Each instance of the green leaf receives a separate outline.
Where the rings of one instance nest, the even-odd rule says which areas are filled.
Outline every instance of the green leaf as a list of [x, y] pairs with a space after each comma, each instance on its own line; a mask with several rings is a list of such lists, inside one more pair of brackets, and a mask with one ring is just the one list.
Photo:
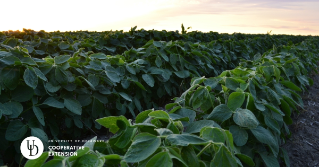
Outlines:
[[33, 66], [35, 74], [41, 79], [45, 81], [48, 81], [44, 74], [38, 69], [38, 68], [34, 67]]
[[241, 161], [250, 166], [255, 166], [255, 164], [251, 157], [248, 156], [244, 154], [235, 154]]
[[157, 67], [161, 67], [162, 63], [162, 61], [160, 57], [158, 56], [157, 55], [155, 62], [155, 63]]
[[204, 129], [203, 127], [200, 133], [200, 136], [205, 139], [208, 140], [215, 142], [219, 142], [223, 143], [225, 142], [225, 138], [224, 134], [222, 130], [218, 128], [206, 127]]
[[93, 58], [99, 59], [103, 60], [107, 58], [107, 56], [103, 53], [94, 53], [96, 54], [91, 54], [90, 57]]
[[266, 153], [268, 152], [262, 152], [264, 153], [259, 153], [265, 163], [267, 167], [280, 167], [279, 163], [277, 159], [274, 155], [270, 155]]
[[262, 143], [267, 144], [269, 145], [271, 149], [275, 156], [277, 156], [279, 151], [279, 147], [277, 142], [270, 131], [266, 129], [261, 126], [258, 126], [258, 127], [254, 129], [250, 129], [250, 130], [256, 138], [256, 139]]
[[41, 124], [41, 125], [45, 126], [44, 118], [42, 110], [38, 107], [34, 106], [32, 107], [33, 109], [33, 111], [36, 116], [38, 120]]
[[62, 64], [66, 62], [70, 59], [70, 56], [68, 55], [61, 55], [63, 56], [58, 56], [54, 57], [54, 60], [55, 64]]
[[16, 118], [21, 114], [23, 110], [23, 105], [22, 107], [21, 103], [13, 101], [5, 103], [4, 102], [4, 107], [8, 110], [12, 112], [11, 116], [10, 114], [9, 117], [10, 118]]
[[213, 110], [207, 117], [207, 119], [211, 119], [218, 122], [224, 122], [224, 121], [229, 119], [232, 115], [233, 114], [232, 110], [229, 109], [227, 105], [223, 104], [221, 104], [219, 105], [213, 109]]
[[38, 159], [29, 160], [26, 162], [25, 167], [40, 167], [45, 163], [49, 156], [49, 152], [43, 152], [40, 157], [36, 158]]
[[31, 135], [37, 137], [43, 142], [44, 142], [44, 143], [48, 141], [48, 137], [46, 133], [44, 132], [45, 131], [39, 128], [31, 128]]
[[17, 62], [18, 62], [20, 63], [20, 59], [14, 56], [7, 56], [5, 57], [1, 59], [0, 58], [0, 62], [2, 62], [7, 65], [13, 65]]
[[190, 76], [190, 74], [188, 70], [184, 70], [182, 71], [173, 72], [180, 78], [186, 78]]
[[153, 77], [151, 76], [153, 75], [147, 74], [143, 74], [142, 77], [145, 82], [151, 87], [154, 87], [155, 82]]
[[160, 129], [155, 129], [158, 133], [160, 136], [166, 136], [174, 133], [170, 130], [166, 128], [158, 128]]
[[76, 151], [77, 155], [78, 156], [71, 156], [67, 159], [71, 162], [81, 157], [86, 154], [90, 151], [90, 148], [86, 147], [82, 148], [84, 149], [79, 149]]
[[287, 167], [290, 167], [290, 162], [288, 154], [286, 150], [282, 148], [280, 148], [281, 152], [282, 152], [282, 156]]
[[73, 166], [86, 167], [90, 167], [99, 166], [100, 161], [98, 157], [94, 154], [86, 154], [84, 155], [78, 160], [76, 162]]
[[38, 65], [36, 63], [32, 58], [28, 57], [22, 57], [21, 59], [20, 57], [21, 63], [33, 66], [34, 66]]
[[126, 126], [130, 126], [130, 124], [127, 119], [123, 116], [108, 116], [110, 117], [106, 117], [98, 119], [95, 121], [97, 122], [103, 126], [110, 129], [110, 133], [111, 131], [114, 135], [119, 129], [119, 127], [117, 125], [117, 120], [121, 120], [125, 122], [128, 125]]
[[289, 81], [281, 81], [280, 83], [289, 88], [296, 91], [302, 91], [300, 88], [293, 83]]
[[173, 162], [171, 158], [170, 157], [168, 152], [160, 152], [155, 155], [147, 162], [146, 167], [164, 167], [162, 166], [169, 167], [173, 167]]
[[198, 157], [197, 156], [192, 145], [188, 145], [190, 146], [184, 147], [182, 148], [181, 153], [182, 159], [184, 159], [187, 165], [191, 167], [198, 167], [200, 166]]
[[86, 142], [83, 146], [89, 148], [91, 150], [95, 149], [94, 148], [95, 142], [94, 142], [97, 138], [97, 136], [96, 136], [92, 138]]
[[208, 143], [209, 142], [195, 135], [187, 134], [172, 134], [168, 136], [167, 135], [166, 140], [171, 143], [171, 145], [183, 146], [187, 146], [191, 144], [192, 145], [204, 145]]
[[170, 118], [168, 113], [164, 111], [160, 110], [156, 110], [158, 111], [153, 111], [148, 114], [151, 118], [152, 117], [159, 119], [165, 120], [169, 120]]
[[232, 78], [227, 77], [225, 80], [225, 86], [231, 90], [236, 91], [237, 88], [240, 88], [240, 83], [234, 79]]
[[139, 162], [146, 159], [147, 158], [151, 155], [157, 150], [161, 143], [161, 139], [160, 138], [150, 134], [146, 133], [140, 133], [142, 134], [138, 134], [133, 140], [132, 144], [129, 148], [124, 156], [124, 160], [127, 162], [132, 163]]
[[250, 110], [246, 109], [238, 109], [235, 113], [233, 117], [234, 122], [238, 125], [242, 127], [246, 127], [252, 129], [256, 128], [257, 127], [259, 123], [257, 119], [253, 113]]
[[52, 107], [59, 108], [64, 108], [64, 104], [61, 102], [52, 97], [49, 97], [42, 103]]
[[136, 75], [136, 71], [135, 71], [134, 67], [131, 66], [127, 64], [126, 66], [127, 72], [128, 70], [131, 74]]
[[243, 146], [247, 143], [248, 139], [248, 134], [246, 130], [245, 129], [241, 129], [240, 127], [236, 125], [233, 125], [229, 127], [229, 131], [232, 133], [234, 141], [237, 146]]
[[64, 104], [67, 109], [74, 113], [78, 115], [81, 115], [82, 113], [82, 107], [78, 100], [68, 98], [64, 98]]
[[11, 141], [16, 141], [20, 139], [26, 134], [28, 129], [27, 125], [25, 125], [19, 120], [14, 120], [10, 122], [6, 131], [5, 138], [6, 140]]
[[127, 147], [132, 140], [136, 133], [137, 129], [138, 128], [135, 128], [127, 127], [125, 131], [120, 137], [116, 143], [114, 145], [119, 148], [123, 149]]
[[119, 155], [115, 154], [109, 154], [102, 157], [105, 159], [105, 164], [109, 164], [112, 165], [110, 164], [117, 165], [118, 165], [122, 159], [123, 158]]
[[142, 89], [142, 90], [146, 91], [145, 87], [139, 82], [135, 81], [134, 81], [136, 85]]
[[45, 87], [48, 91], [53, 93], [58, 91], [61, 87], [60, 85], [54, 85], [50, 82], [47, 82], [45, 86]]
[[68, 49], [69, 47], [69, 46], [66, 42], [62, 42], [58, 44], [59, 48], [62, 50]]
[[216, 127], [220, 128], [220, 126], [215, 122], [211, 120], [198, 120], [200, 121], [196, 121], [188, 125], [186, 131], [184, 132], [189, 133], [196, 133], [200, 132], [203, 127]]
[[227, 105], [229, 108], [230, 109], [233, 111], [237, 110], [236, 109], [241, 107], [244, 102], [245, 98], [245, 94], [240, 92], [235, 92], [231, 93], [228, 99]]
[[219, 148], [219, 149], [217, 153], [215, 154], [214, 158], [211, 162], [210, 166], [213, 167], [237, 167], [237, 162], [236, 160], [228, 149], [223, 145]]
[[37, 87], [38, 83], [38, 78], [33, 68], [32, 67], [28, 67], [25, 71], [23, 76], [25, 83], [29, 86], [34, 89]]
[[55, 70], [55, 79], [61, 84], [67, 84], [68, 82], [68, 76], [66, 72], [62, 67], [58, 66], [57, 66]]
[[64, 167], [64, 164], [62, 159], [55, 159], [51, 160], [46, 163], [42, 166], [40, 167]]
[[285, 113], [285, 117], [286, 116], [290, 117], [291, 115], [291, 110], [289, 105], [285, 100], [281, 99], [281, 107]]
[[128, 94], [127, 96], [127, 94], [123, 92], [119, 92], [119, 93], [122, 97], [128, 101], [132, 101], [132, 100], [129, 96]]
[[118, 74], [112, 71], [105, 71], [105, 72], [107, 76], [112, 82], [119, 83], [121, 80]]
[[14, 100], [20, 102], [25, 102], [31, 99], [34, 94], [34, 90], [28, 86], [24, 85], [20, 85], [22, 86], [19, 86], [15, 89], [12, 91], [12, 100]]

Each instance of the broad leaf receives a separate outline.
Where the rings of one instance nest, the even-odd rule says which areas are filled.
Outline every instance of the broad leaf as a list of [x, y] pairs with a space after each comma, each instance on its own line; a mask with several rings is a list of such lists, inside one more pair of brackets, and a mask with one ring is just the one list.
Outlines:
[[138, 134], [133, 140], [133, 141], [132, 145], [129, 148], [124, 156], [124, 160], [127, 162], [132, 163], [139, 162], [147, 158], [151, 155], [157, 150], [161, 143], [161, 139], [153, 135], [146, 133], [140, 133], [142, 134]]

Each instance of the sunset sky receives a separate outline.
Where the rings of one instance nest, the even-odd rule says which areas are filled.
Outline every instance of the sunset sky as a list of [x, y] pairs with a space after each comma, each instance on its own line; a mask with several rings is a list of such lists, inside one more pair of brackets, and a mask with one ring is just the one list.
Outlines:
[[201, 32], [216, 31], [222, 33], [232, 33], [236, 32], [249, 33], [266, 33], [271, 30], [273, 34], [315, 35], [319, 35], [319, 0], [266, 0], [262, 1], [258, 0], [111, 0], [53, 0], [0, 0], [1, 8], [0, 12], [1, 18], [0, 31], [29, 29], [51, 31], [72, 31], [81, 30], [98, 31], [119, 30], [127, 31], [136, 25], [138, 28], [162, 30], [181, 30], [181, 24], [183, 23], [185, 27], [192, 27], [191, 31], [203, 31]]

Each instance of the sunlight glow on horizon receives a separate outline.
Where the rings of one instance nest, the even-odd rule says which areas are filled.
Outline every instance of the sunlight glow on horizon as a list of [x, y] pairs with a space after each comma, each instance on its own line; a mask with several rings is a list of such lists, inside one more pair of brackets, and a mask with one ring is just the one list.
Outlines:
[[30, 29], [37, 31], [44, 30], [48, 32], [57, 31], [76, 31], [80, 30], [97, 31], [122, 30], [127, 31], [132, 27], [137, 26], [137, 29], [151, 30], [149, 29], [173, 31], [180, 30], [182, 22], [185, 27], [193, 27], [189, 31], [197, 31], [207, 32], [212, 31], [222, 33], [232, 33], [236, 32], [245, 33], [260, 33], [264, 34], [271, 30], [274, 34], [313, 35], [319, 35], [319, 18], [317, 18], [319, 12], [316, 8], [319, 4], [319, 2], [312, 0], [300, 1], [302, 0], [285, 1], [287, 0], [280, 1], [270, 0], [259, 2], [251, 0], [231, 0], [227, 1], [209, 0], [119, 0], [115, 1], [105, 0], [106, 1], [96, 0], [87, 1], [59, 0], [51, 1], [51, 3], [44, 3], [40, 0], [32, 0], [26, 1], [17, 0], [13, 1], [6, 1], [1, 3], [3, 7], [0, 12], [2, 19], [0, 26], [0, 31]]

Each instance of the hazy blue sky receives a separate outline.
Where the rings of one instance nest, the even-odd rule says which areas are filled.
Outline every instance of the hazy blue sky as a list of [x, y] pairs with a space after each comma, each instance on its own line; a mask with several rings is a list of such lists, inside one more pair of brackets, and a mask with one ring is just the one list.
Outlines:
[[1, 8], [0, 12], [1, 18], [0, 31], [9, 30], [22, 30], [22, 28], [28, 28], [36, 30], [54, 31], [58, 30], [63, 31], [85, 30], [94, 31], [119, 30], [127, 31], [132, 27], [137, 25], [138, 29], [175, 30], [180, 30], [181, 23], [184, 23], [185, 27], [192, 26], [191, 30], [196, 30], [205, 32], [210, 31], [224, 32], [231, 33], [235, 32], [252, 33], [266, 33], [271, 30], [276, 34], [286, 34], [319, 35], [319, 0], [266, 0], [262, 1], [258, 0], [111, 0], [91, 0], [87, 1], [79, 0], [10, 0], [4, 1], [0, 0]]

